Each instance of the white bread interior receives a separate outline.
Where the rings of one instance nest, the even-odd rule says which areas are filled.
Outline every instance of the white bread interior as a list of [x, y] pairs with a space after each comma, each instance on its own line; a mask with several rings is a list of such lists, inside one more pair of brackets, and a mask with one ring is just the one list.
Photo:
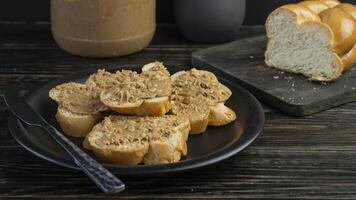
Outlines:
[[336, 0], [312, 0], [307, 1], [303, 1], [297, 4], [289, 4], [278, 8], [269, 15], [266, 22], [266, 29], [268, 40], [267, 49], [265, 53], [265, 62], [268, 66], [292, 73], [302, 74], [308, 77], [312, 80], [326, 82], [336, 80], [344, 72], [354, 65], [356, 61], [356, 7], [351, 4], [341, 4]]
[[63, 107], [59, 106], [57, 109], [56, 118], [60, 126], [64, 133], [71, 136], [76, 137], [85, 137], [92, 129], [93, 126], [99, 122], [100, 122], [103, 117], [104, 116], [100, 113], [94, 114], [79, 114], [72, 112], [68, 110]]
[[267, 65], [284, 71], [301, 74], [311, 78], [312, 80], [323, 81], [329, 81], [337, 79], [341, 74], [343, 68], [341, 60], [336, 53], [334, 53], [331, 47], [331, 42], [333, 39], [329, 28], [324, 24], [311, 22], [309, 23], [298, 24], [295, 14], [287, 10], [281, 10], [269, 18], [266, 25], [268, 38], [269, 38], [267, 50], [265, 54], [265, 61]]

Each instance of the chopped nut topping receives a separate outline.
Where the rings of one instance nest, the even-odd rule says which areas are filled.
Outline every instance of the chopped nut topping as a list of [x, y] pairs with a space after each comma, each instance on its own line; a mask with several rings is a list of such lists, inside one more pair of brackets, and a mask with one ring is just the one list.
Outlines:
[[66, 83], [61, 85], [56, 86], [56, 88], [59, 92], [59, 104], [70, 111], [75, 113], [82, 114], [94, 114], [107, 109], [101, 102], [99, 96], [101, 91], [94, 87], [82, 84], [76, 83]]
[[168, 137], [172, 134], [176, 132], [179, 125], [189, 122], [187, 120], [179, 116], [171, 115], [166, 115], [163, 117], [147, 117], [125, 116], [116, 116], [112, 115], [107, 117], [99, 124], [101, 127], [101, 132], [104, 132], [104, 134], [98, 134], [89, 137], [98, 137], [99, 143], [96, 144], [99, 146], [102, 144], [106, 146], [115, 145], [129, 145], [133, 143], [139, 144], [151, 140], [159, 139], [163, 137]]
[[178, 78], [173, 81], [172, 86], [173, 90], [172, 95], [172, 113], [179, 114], [188, 115], [189, 118], [193, 118], [198, 116], [205, 115], [209, 112], [209, 106], [218, 103], [226, 101], [231, 95], [231, 91], [225, 86], [221, 84], [213, 73], [205, 71], [193, 69], [189, 71], [181, 74], [180, 74]]
[[97, 73], [90, 76], [86, 83], [93, 86], [99, 88], [102, 92], [101, 96], [101, 100], [107, 105], [116, 104], [135, 103], [142, 100], [151, 98], [169, 96], [171, 93], [171, 82], [169, 74], [167, 70], [162, 66], [158, 64], [148, 70], [144, 71], [140, 74], [133, 71], [128, 70], [124, 70], [118, 71], [114, 73], [107, 72], [103, 70], [99, 70]]

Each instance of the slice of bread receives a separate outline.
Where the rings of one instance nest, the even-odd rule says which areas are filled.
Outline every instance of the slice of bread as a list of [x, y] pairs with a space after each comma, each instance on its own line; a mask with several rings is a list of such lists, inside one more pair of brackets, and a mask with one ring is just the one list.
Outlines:
[[173, 115], [167, 115], [160, 117], [119, 116], [112, 116], [105, 117], [105, 118], [101, 123], [97, 124], [87, 136], [84, 142], [83, 146], [93, 151], [95, 155], [104, 161], [117, 164], [126, 165], [135, 165], [142, 162], [149, 165], [154, 164], [172, 163], [180, 160], [182, 156], [187, 154], [187, 145], [186, 143], [190, 129], [190, 125], [188, 119]]
[[59, 106], [57, 110], [56, 116], [55, 116], [63, 132], [71, 136], [76, 137], [84, 137], [91, 131], [94, 126], [95, 125], [102, 120], [104, 115], [102, 113], [88, 114], [80, 114], [72, 112], [65, 108], [66, 107]]
[[92, 127], [102, 119], [103, 115], [101, 112], [107, 110], [106, 106], [102, 104], [99, 97], [100, 93], [97, 89], [83, 84], [75, 83], [66, 83], [57, 86], [49, 91], [49, 97], [55, 101], [59, 104], [56, 115], [56, 118], [60, 126], [65, 133], [72, 136], [77, 137], [83, 137], [91, 131]]
[[350, 4], [342, 4], [335, 0], [319, 0], [309, 1], [311, 0], [293, 4], [285, 5], [277, 9], [270, 14], [266, 22], [266, 28], [268, 40], [267, 49], [265, 53], [265, 63], [269, 66], [288, 72], [302, 74], [313, 80], [326, 82], [335, 80], [345, 71], [351, 67], [356, 61], [356, 51], [355, 47], [356, 39], [356, 15], [355, 6]]
[[212, 73], [207, 71], [193, 69], [189, 71], [181, 71], [171, 75], [173, 92], [172, 93], [172, 106], [171, 113], [173, 114], [186, 116], [189, 120], [191, 125], [191, 130], [190, 134], [197, 134], [205, 132], [208, 125], [215, 126], [219, 126], [227, 124], [235, 120], [236, 119], [236, 115], [234, 111], [224, 105], [224, 104], [230, 97], [232, 93], [228, 88], [219, 82], [216, 76]]
[[142, 69], [142, 73], [139, 74], [133, 71], [125, 70], [119, 71], [113, 74], [99, 69], [98, 73], [91, 75], [86, 82], [86, 84], [100, 88], [102, 91], [100, 95], [100, 100], [113, 111], [122, 114], [145, 116], [161, 116], [169, 111], [170, 107], [171, 82], [169, 73], [162, 63], [158, 62], [145, 65]]

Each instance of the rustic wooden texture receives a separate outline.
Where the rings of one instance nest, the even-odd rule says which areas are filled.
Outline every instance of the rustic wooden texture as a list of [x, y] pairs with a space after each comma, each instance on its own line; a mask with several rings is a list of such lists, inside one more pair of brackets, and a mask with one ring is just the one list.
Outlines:
[[[104, 196], [89, 179], [80, 172], [67, 169], [40, 159], [25, 150], [13, 140], [7, 129], [7, 120], [8, 112], [1, 98], [0, 103], [0, 199], [18, 198], [29, 199], [69, 199], [80, 198], [89, 199], [124, 198], [129, 199], [142, 197], [159, 199], [174, 198], [223, 198], [242, 199], [356, 199], [356, 103], [352, 103], [311, 116], [300, 118], [290, 117], [266, 106], [266, 126], [264, 132], [253, 145], [239, 155], [212, 167], [178, 175], [141, 178], [121, 177], [128, 187], [124, 193], [113, 196]], [[210, 46], [187, 42], [178, 35], [174, 27], [160, 26], [156, 37], [152, 45], [142, 52], [127, 57], [111, 59], [86, 59], [69, 55], [59, 50], [53, 42], [47, 23], [36, 23], [26, 24], [21, 22], [15, 23], [0, 22], [0, 96], [8, 85], [19, 87], [25, 92], [46, 82], [62, 75], [93, 66], [122, 65], [129, 67], [146, 63], [156, 59], [164, 61], [167, 65], [182, 66], [189, 65], [191, 52]], [[239, 38], [262, 34], [262, 27], [244, 27]]]
[[192, 64], [196, 66], [215, 70], [229, 74], [232, 79], [238, 83], [246, 87], [262, 101], [271, 106], [279, 110], [294, 116], [303, 116], [312, 114], [318, 112], [340, 105], [354, 101], [356, 101], [356, 67], [352, 68], [336, 80], [329, 84], [325, 84], [314, 81], [310, 81], [307, 77], [297, 74], [286, 73], [266, 66], [264, 62], [264, 53], [266, 49], [267, 39], [265, 35], [247, 38], [205, 49], [192, 54]]

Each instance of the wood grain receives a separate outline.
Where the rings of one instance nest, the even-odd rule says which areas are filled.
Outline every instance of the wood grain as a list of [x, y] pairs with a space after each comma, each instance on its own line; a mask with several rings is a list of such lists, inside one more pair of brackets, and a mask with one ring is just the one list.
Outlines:
[[[352, 103], [311, 116], [299, 118], [287, 116], [265, 105], [266, 123], [264, 132], [253, 145], [239, 155], [211, 167], [187, 173], [167, 176], [133, 178], [120, 176], [128, 187], [124, 193], [114, 196], [104, 196], [89, 179], [79, 171], [70, 170], [45, 161], [28, 152], [15, 142], [9, 133], [7, 127], [8, 112], [1, 97], [0, 102], [0, 199], [53, 199], [130, 199], [137, 198], [168, 199], [181, 199], [185, 198], [198, 199], [219, 199], [223, 198], [240, 199], [356, 199], [356, 103]], [[122, 58], [108, 59], [86, 59], [69, 55], [58, 49], [51, 38], [48, 24], [15, 24], [5, 25], [0, 22], [0, 70], [0, 97], [7, 86], [18, 87], [25, 92], [46, 82], [67, 73], [99, 65], [124, 65], [128, 67], [138, 65], [157, 59], [164, 61], [168, 65], [179, 67], [189, 65], [191, 52], [211, 45], [191, 43], [181, 38], [177, 33], [175, 27], [165, 26], [160, 27], [153, 44], [143, 52]], [[239, 38], [263, 33], [262, 27], [245, 27]]]

